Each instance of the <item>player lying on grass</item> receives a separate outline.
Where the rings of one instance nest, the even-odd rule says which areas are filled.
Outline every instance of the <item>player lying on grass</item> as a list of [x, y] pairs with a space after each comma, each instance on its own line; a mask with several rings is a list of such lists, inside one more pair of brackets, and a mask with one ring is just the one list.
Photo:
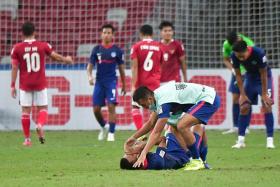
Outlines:
[[160, 136], [171, 113], [180, 112], [186, 112], [178, 122], [177, 128], [184, 140], [189, 150], [191, 151], [193, 159], [185, 166], [184, 170], [197, 170], [205, 168], [200, 157], [199, 152], [197, 147], [198, 141], [191, 131], [191, 127], [197, 124], [207, 124], [212, 115], [217, 111], [220, 105], [220, 99], [214, 88], [203, 85], [191, 83], [182, 83], [170, 82], [157, 89], [153, 92], [146, 87], [141, 87], [136, 90], [133, 95], [133, 99], [144, 108], [149, 109], [152, 111], [149, 119], [142, 128], [132, 135], [126, 142], [131, 142], [140, 137], [146, 134], [152, 130], [146, 145], [134, 166], [135, 167], [139, 167], [144, 164], [147, 154], [155, 144], [156, 141]]
[[[129, 144], [124, 144], [125, 154], [120, 162], [120, 169], [146, 169], [153, 170], [174, 169], [178, 169], [184, 167], [190, 161], [191, 157], [191, 153], [187, 149], [187, 147], [182, 137], [175, 127], [169, 125], [169, 130], [165, 137], [160, 137], [157, 141], [158, 146], [155, 153], [149, 152], [146, 157], [145, 164], [137, 168], [133, 167], [134, 163], [136, 162], [138, 158], [145, 146], [147, 142], [145, 141], [136, 141]], [[199, 146], [200, 156], [204, 162], [205, 168], [210, 170], [210, 168], [206, 162], [206, 158], [208, 149], [207, 144], [207, 139], [205, 131], [203, 125], [197, 125], [193, 127], [194, 136], [200, 140]]]

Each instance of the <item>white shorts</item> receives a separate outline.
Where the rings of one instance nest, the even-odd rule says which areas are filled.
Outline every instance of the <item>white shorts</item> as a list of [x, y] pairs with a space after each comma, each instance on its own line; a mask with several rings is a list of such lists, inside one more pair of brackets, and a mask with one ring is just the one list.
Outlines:
[[19, 93], [20, 101], [20, 105], [23, 106], [44, 106], [48, 105], [47, 90], [46, 88], [40, 91], [25, 91], [20, 89]]

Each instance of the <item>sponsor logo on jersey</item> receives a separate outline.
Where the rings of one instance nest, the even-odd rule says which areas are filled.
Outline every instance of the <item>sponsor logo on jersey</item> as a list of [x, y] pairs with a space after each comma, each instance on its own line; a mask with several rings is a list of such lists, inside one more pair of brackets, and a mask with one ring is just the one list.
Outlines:
[[164, 61], [168, 61], [168, 53], [164, 53], [164, 56], [163, 54]]

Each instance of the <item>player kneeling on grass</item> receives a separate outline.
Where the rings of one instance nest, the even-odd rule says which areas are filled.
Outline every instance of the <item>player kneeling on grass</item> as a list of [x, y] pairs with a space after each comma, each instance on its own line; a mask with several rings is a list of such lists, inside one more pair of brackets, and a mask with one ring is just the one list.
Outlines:
[[65, 57], [53, 51], [52, 46], [46, 42], [36, 41], [35, 36], [35, 27], [33, 23], [29, 22], [25, 22], [22, 26], [22, 32], [24, 37], [24, 41], [16, 44], [14, 46], [11, 53], [12, 68], [11, 75], [11, 96], [16, 99], [16, 90], [15, 86], [18, 70], [20, 75], [19, 86], [20, 89], [19, 94], [20, 105], [22, 106], [22, 119], [21, 117], [23, 132], [24, 132], [25, 140], [23, 144], [25, 146], [31, 146], [30, 131], [30, 115], [32, 106], [38, 107], [39, 113], [36, 128], [37, 133], [39, 138], [39, 141], [43, 144], [45, 141], [44, 135], [42, 127], [46, 123], [47, 117], [47, 107], [48, 103], [47, 96], [47, 83], [45, 73], [45, 56], [49, 56], [54, 61], [62, 62], [63, 63], [71, 64], [74, 62], [70, 56]]
[[[145, 141], [140, 141], [130, 142], [130, 144], [124, 144], [125, 154], [120, 162], [120, 169], [144, 169], [153, 170], [174, 169], [178, 169], [184, 167], [190, 161], [191, 157], [191, 153], [187, 150], [186, 145], [182, 137], [175, 127], [170, 126], [169, 130], [165, 137], [160, 137], [157, 142], [158, 146], [155, 153], [149, 152], [147, 156], [143, 166], [137, 168], [133, 167], [133, 166], [141, 152], [144, 148], [147, 142]], [[204, 129], [201, 125], [197, 125], [193, 127], [194, 134], [197, 138], [201, 139], [199, 146], [200, 154], [201, 158], [203, 158], [206, 162], [207, 151], [206, 135]], [[206, 163], [205, 161], [205, 168], [210, 169]]]
[[157, 89], [153, 92], [146, 87], [141, 87], [136, 90], [133, 95], [133, 100], [143, 107], [152, 111], [149, 119], [142, 128], [130, 137], [127, 141], [128, 144], [138, 138], [146, 134], [152, 130], [146, 145], [134, 166], [135, 167], [139, 167], [144, 164], [148, 151], [155, 145], [156, 141], [160, 136], [171, 113], [175, 113], [179, 111], [186, 112], [178, 122], [177, 128], [184, 140], [188, 148], [192, 154], [193, 160], [185, 166], [185, 170], [198, 170], [204, 168], [203, 162], [200, 157], [197, 145], [198, 145], [198, 141], [191, 131], [191, 126], [202, 123], [206, 124], [212, 115], [216, 112], [220, 105], [220, 99], [213, 88], [199, 84], [187, 83], [180, 83], [170, 82]]

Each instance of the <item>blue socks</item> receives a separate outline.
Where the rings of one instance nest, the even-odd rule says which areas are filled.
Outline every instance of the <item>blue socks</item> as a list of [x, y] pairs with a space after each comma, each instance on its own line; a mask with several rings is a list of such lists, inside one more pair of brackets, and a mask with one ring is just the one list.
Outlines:
[[195, 159], [199, 159], [200, 157], [198, 149], [198, 145], [200, 138], [200, 136], [194, 133], [195, 139], [195, 143], [190, 146], [188, 146], [188, 148], [192, 154], [192, 158]]
[[238, 133], [239, 136], [245, 136], [246, 129], [249, 125], [251, 117], [251, 108], [250, 111], [247, 115], [240, 115], [238, 121], [239, 132]]
[[109, 131], [110, 133], [114, 133], [115, 132], [115, 128], [116, 124], [115, 122], [109, 122]]
[[200, 157], [204, 163], [206, 160], [206, 159], [208, 151], [208, 146], [202, 145], [201, 146], [200, 153]]
[[234, 127], [238, 127], [238, 123], [239, 113], [240, 109], [239, 104], [233, 104], [232, 109], [232, 113], [233, 123]]
[[273, 137], [274, 129], [274, 121], [273, 114], [271, 113], [265, 113], [265, 121], [266, 129], [267, 137]]

